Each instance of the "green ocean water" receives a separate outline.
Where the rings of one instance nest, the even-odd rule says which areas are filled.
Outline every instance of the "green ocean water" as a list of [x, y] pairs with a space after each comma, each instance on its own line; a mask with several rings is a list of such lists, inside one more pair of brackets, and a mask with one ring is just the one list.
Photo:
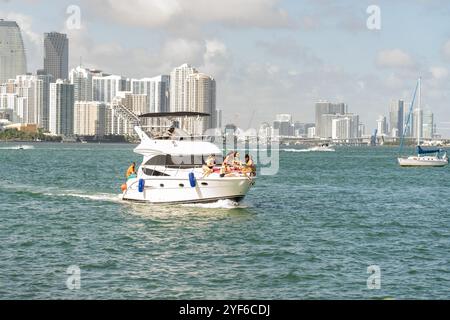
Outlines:
[[[134, 145], [118, 144], [31, 144], [34, 149], [14, 150], [14, 144], [0, 143], [0, 299], [333, 299], [450, 299], [450, 168], [400, 168], [396, 162], [397, 148], [381, 147], [338, 147], [336, 152], [304, 152], [280, 151], [280, 171], [275, 176], [259, 176], [257, 184], [238, 208], [224, 201], [206, 205], [160, 206], [124, 203], [118, 198], [125, 171], [131, 160], [139, 163], [140, 157], [132, 152]], [[367, 267], [377, 264], [381, 271], [381, 288], [373, 290], [367, 288]], [[81, 289], [70, 290], [67, 286], [67, 268], [73, 265], [80, 267]]]

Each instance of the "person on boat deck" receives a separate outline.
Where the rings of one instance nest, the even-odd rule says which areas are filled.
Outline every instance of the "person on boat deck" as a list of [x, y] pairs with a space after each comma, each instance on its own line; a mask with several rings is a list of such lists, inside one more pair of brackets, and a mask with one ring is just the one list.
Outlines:
[[236, 151], [230, 151], [232, 152], [228, 153], [223, 162], [221, 167], [220, 176], [223, 177], [228, 174], [230, 174], [233, 168], [238, 168], [242, 164], [239, 160], [239, 153]]
[[133, 162], [127, 170], [126, 175], [127, 180], [132, 174], [136, 174], [135, 166], [136, 166], [135, 162]]
[[203, 165], [203, 170], [204, 174], [203, 177], [207, 177], [208, 176], [215, 171], [213, 170], [216, 163], [215, 155], [213, 154], [211, 154], [207, 159], [205, 163], [205, 165]]
[[173, 135], [175, 131], [175, 127], [173, 126], [171, 126], [165, 133], [162, 138], [165, 139], [170, 139]]
[[241, 171], [244, 174], [249, 174], [252, 176], [256, 176], [256, 167], [252, 159], [249, 154], [246, 154], [245, 157], [245, 161], [243, 164]]
[[239, 159], [239, 152], [235, 151], [231, 151], [233, 152], [228, 153], [224, 160], [224, 164], [225, 163], [229, 166], [235, 167], [240, 165], [241, 163]]

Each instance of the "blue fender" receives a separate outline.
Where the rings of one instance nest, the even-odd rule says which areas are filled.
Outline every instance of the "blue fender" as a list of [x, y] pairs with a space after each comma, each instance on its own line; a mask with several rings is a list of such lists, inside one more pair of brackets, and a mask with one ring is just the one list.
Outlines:
[[190, 173], [189, 174], [189, 179], [191, 187], [195, 187], [196, 185], [196, 180], [195, 176], [193, 172], [192, 172]]
[[141, 179], [139, 180], [138, 191], [142, 193], [144, 191], [145, 181], [144, 179]]

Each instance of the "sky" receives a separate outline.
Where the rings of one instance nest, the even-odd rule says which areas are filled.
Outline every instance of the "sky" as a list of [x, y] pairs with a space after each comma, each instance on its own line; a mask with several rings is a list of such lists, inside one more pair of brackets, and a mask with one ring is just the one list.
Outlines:
[[[175, 67], [187, 63], [214, 77], [217, 83], [217, 107], [223, 110], [224, 123], [232, 122], [243, 128], [258, 127], [262, 121], [272, 122], [277, 113], [291, 113], [295, 121], [314, 122], [314, 103], [319, 100], [347, 103], [350, 112], [357, 113], [366, 127], [366, 133], [371, 133], [376, 127], [378, 115], [388, 116], [390, 100], [395, 99], [410, 101], [418, 76], [422, 77], [422, 107], [434, 111], [438, 132], [450, 139], [450, 0], [339, 0], [126, 0], [69, 0], [0, 0], [0, 18], [17, 21], [21, 27], [27, 52], [28, 70], [33, 73], [43, 65], [43, 33], [53, 31], [68, 33], [70, 43], [70, 67], [75, 67], [82, 61], [83, 66], [134, 78], [149, 77], [169, 73]], [[367, 12], [368, 7], [374, 5], [379, 8], [379, 20], [374, 20], [373, 11]], [[368, 28], [367, 21], [379, 23], [379, 28]]]

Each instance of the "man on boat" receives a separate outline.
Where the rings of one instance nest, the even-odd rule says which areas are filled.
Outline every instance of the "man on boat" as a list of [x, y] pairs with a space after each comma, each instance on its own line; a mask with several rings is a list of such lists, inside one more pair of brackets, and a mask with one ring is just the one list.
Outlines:
[[216, 163], [215, 156], [214, 154], [211, 154], [207, 159], [205, 163], [205, 165], [203, 165], [203, 170], [204, 174], [203, 177], [207, 177], [208, 176], [214, 172], [214, 167]]
[[171, 126], [171, 127], [167, 129], [167, 130], [163, 136], [162, 138], [165, 139], [170, 139], [173, 135], [175, 131], [175, 127], [173, 126]]
[[249, 174], [249, 176], [256, 176], [256, 167], [252, 159], [249, 154], [246, 154], [245, 156], [245, 160], [242, 166], [241, 172], [244, 174]]
[[127, 170], [126, 175], [127, 180], [132, 174], [136, 175], [135, 165], [136, 167], [136, 165], [134, 161]]

